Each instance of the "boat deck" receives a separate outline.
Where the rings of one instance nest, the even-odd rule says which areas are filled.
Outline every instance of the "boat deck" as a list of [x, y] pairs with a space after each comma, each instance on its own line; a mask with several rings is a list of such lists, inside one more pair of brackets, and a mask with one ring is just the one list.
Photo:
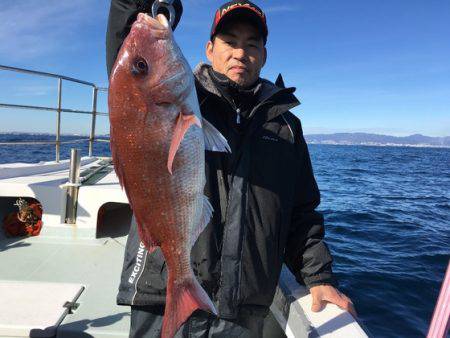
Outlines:
[[[80, 188], [79, 195], [76, 226], [64, 224], [61, 216], [65, 207], [64, 200], [64, 191], [60, 186], [67, 182], [69, 162], [63, 161], [57, 165], [52, 162], [31, 165], [25, 164], [9, 164], [0, 166], [0, 220], [9, 212], [18, 210], [12, 205], [16, 197], [34, 197], [42, 203], [44, 212], [42, 233], [37, 237], [23, 238], [7, 238], [0, 230], [0, 281], [41, 282], [80, 284], [85, 288], [76, 302], [80, 304], [78, 308], [64, 317], [56, 332], [57, 337], [128, 337], [129, 327], [129, 308], [116, 305], [115, 300], [120, 276], [125, 244], [130, 222], [130, 213], [122, 209], [112, 208], [101, 222], [108, 227], [98, 228], [98, 210], [107, 203], [127, 203], [126, 197], [119, 185], [117, 177], [112, 169], [93, 177]], [[85, 158], [81, 162], [81, 172], [86, 172], [99, 166], [101, 159]], [[27, 330], [37, 329], [25, 327], [8, 328], [8, 323], [0, 323], [0, 337], [2, 326], [17, 335], [28, 336]]]
[[67, 314], [57, 329], [57, 337], [97, 337], [101, 338], [128, 337], [129, 327], [129, 307], [117, 306], [115, 302], [123, 258], [126, 236], [120, 237], [89, 240], [83, 239], [78, 240], [37, 237], [16, 240], [0, 237], [0, 261], [1, 271], [0, 276], [1, 280], [83, 284], [85, 288], [76, 302], [81, 305], [71, 314]]
[[[116, 298], [127, 236], [131, 219], [131, 213], [126, 196], [120, 187], [112, 166], [108, 166], [94, 175], [79, 188], [76, 225], [64, 224], [65, 192], [61, 187], [68, 179], [68, 163], [57, 164], [51, 163], [28, 165], [20, 164], [0, 165], [0, 221], [10, 212], [18, 210], [13, 204], [18, 197], [34, 197], [42, 203], [44, 212], [42, 233], [37, 237], [25, 238], [7, 238], [0, 229], [0, 299], [10, 299], [10, 304], [0, 303], [0, 337], [58, 337], [96, 337], [101, 338], [128, 337], [130, 318], [129, 307], [116, 306]], [[290, 272], [285, 267], [280, 278], [279, 287], [271, 308], [271, 315], [267, 322], [264, 338], [284, 336], [284, 331], [288, 337], [368, 337], [350, 314], [331, 304], [317, 314], [311, 311], [311, 297], [306, 289], [298, 284]], [[81, 172], [87, 173], [100, 167], [102, 159], [86, 159], [82, 163]], [[40, 315], [53, 314], [52, 318], [57, 318], [50, 325], [46, 317], [37, 323], [30, 318], [36, 313]], [[74, 301], [80, 305], [71, 312], [63, 304]], [[21, 321], [11, 320], [10, 312], [23, 317]], [[36, 290], [44, 290], [39, 300], [35, 296]], [[47, 308], [51, 303], [59, 304], [58, 309]], [[14, 289], [16, 293], [10, 295], [8, 288]], [[24, 309], [28, 298], [30, 306]]]

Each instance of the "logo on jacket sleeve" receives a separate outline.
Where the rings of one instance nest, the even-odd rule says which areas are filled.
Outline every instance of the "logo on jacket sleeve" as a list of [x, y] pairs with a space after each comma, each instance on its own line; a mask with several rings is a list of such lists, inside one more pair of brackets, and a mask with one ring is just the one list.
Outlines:
[[145, 246], [141, 241], [136, 257], [136, 262], [134, 266], [131, 274], [128, 280], [129, 284], [133, 284], [140, 271], [142, 268], [142, 264], [146, 250]]

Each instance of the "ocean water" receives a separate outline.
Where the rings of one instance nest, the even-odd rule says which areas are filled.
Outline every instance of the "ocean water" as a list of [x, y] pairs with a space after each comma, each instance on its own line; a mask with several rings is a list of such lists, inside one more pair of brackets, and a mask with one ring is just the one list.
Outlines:
[[[19, 143], [20, 142], [55, 142], [55, 135], [47, 134], [27, 134], [13, 133], [15, 134], [0, 133], [0, 163], [14, 163], [18, 162], [29, 163], [34, 163], [42, 161], [54, 161], [56, 152], [54, 144], [38, 145], [1, 145], [2, 143], [11, 142]], [[71, 136], [61, 136], [61, 142], [75, 142], [68, 144], [61, 144], [60, 151], [60, 159], [70, 159], [70, 152], [71, 148], [77, 148], [81, 150], [81, 156], [88, 156], [88, 141], [76, 142], [78, 140], [85, 140], [90, 137], [86, 136], [69, 135]], [[109, 143], [103, 142], [95, 142], [93, 152], [94, 156], [110, 156]], [[105, 137], [97, 136], [101, 139], [108, 139]]]
[[[353, 300], [361, 321], [374, 337], [422, 337], [426, 335], [431, 317], [450, 256], [450, 149], [319, 145], [309, 145], [315, 175], [321, 192], [322, 200], [319, 210], [324, 214], [326, 223], [326, 239], [335, 260], [334, 268], [340, 283], [340, 289]], [[54, 146], [0, 146], [0, 163], [51, 161], [55, 156]], [[27, 140], [54, 140], [54, 135], [0, 135], [0, 142]], [[83, 156], [87, 156], [88, 150], [87, 142], [71, 145], [62, 145], [61, 159], [69, 158], [70, 147], [79, 147]], [[108, 143], [95, 143], [94, 154], [100, 156], [110, 156]], [[64, 136], [63, 141], [78, 139], [78, 136]]]
[[394, 147], [340, 146], [310, 145], [310, 151], [316, 178], [322, 195], [320, 208], [326, 220], [327, 241], [332, 251], [335, 262], [335, 269], [342, 289], [354, 302], [363, 322], [375, 337], [422, 337], [426, 335], [450, 255], [450, 149]]

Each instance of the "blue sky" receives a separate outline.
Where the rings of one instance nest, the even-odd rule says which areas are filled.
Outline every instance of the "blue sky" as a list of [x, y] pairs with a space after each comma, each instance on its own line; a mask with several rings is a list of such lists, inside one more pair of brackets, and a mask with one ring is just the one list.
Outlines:
[[[446, 0], [338, 0], [273, 1], [256, 1], [267, 13], [269, 28], [268, 61], [261, 75], [273, 81], [279, 72], [284, 75], [286, 84], [297, 88], [297, 95], [303, 104], [293, 111], [301, 118], [305, 133], [370, 132], [402, 136], [417, 133], [433, 136], [450, 136], [450, 2]], [[0, 10], [0, 64], [57, 73], [107, 86], [104, 41], [109, 5], [109, 0], [3, 0]], [[205, 60], [204, 47], [207, 40], [214, 11], [223, 2], [208, 0], [183, 0], [185, 11], [175, 36], [191, 66]], [[0, 71], [0, 103], [56, 105], [57, 81]], [[54, 112], [16, 111], [1, 109], [0, 131], [54, 132], [56, 124]], [[63, 107], [89, 109], [91, 104], [91, 89], [64, 83]], [[90, 118], [86, 116], [64, 114], [62, 120], [62, 133], [89, 133]], [[108, 133], [109, 125], [106, 117], [99, 117], [97, 133]], [[104, 93], [99, 100], [99, 110], [107, 112], [106, 97]]]

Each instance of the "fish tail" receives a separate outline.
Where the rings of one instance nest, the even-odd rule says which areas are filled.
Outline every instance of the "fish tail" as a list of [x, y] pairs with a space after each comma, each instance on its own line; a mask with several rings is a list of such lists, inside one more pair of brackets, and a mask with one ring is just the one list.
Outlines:
[[217, 312], [214, 305], [207, 294], [193, 275], [180, 283], [175, 284], [175, 281], [171, 277], [169, 272], [167, 290], [167, 297], [161, 337], [164, 338], [172, 338], [180, 328], [196, 310], [201, 310], [215, 314], [217, 314]]

